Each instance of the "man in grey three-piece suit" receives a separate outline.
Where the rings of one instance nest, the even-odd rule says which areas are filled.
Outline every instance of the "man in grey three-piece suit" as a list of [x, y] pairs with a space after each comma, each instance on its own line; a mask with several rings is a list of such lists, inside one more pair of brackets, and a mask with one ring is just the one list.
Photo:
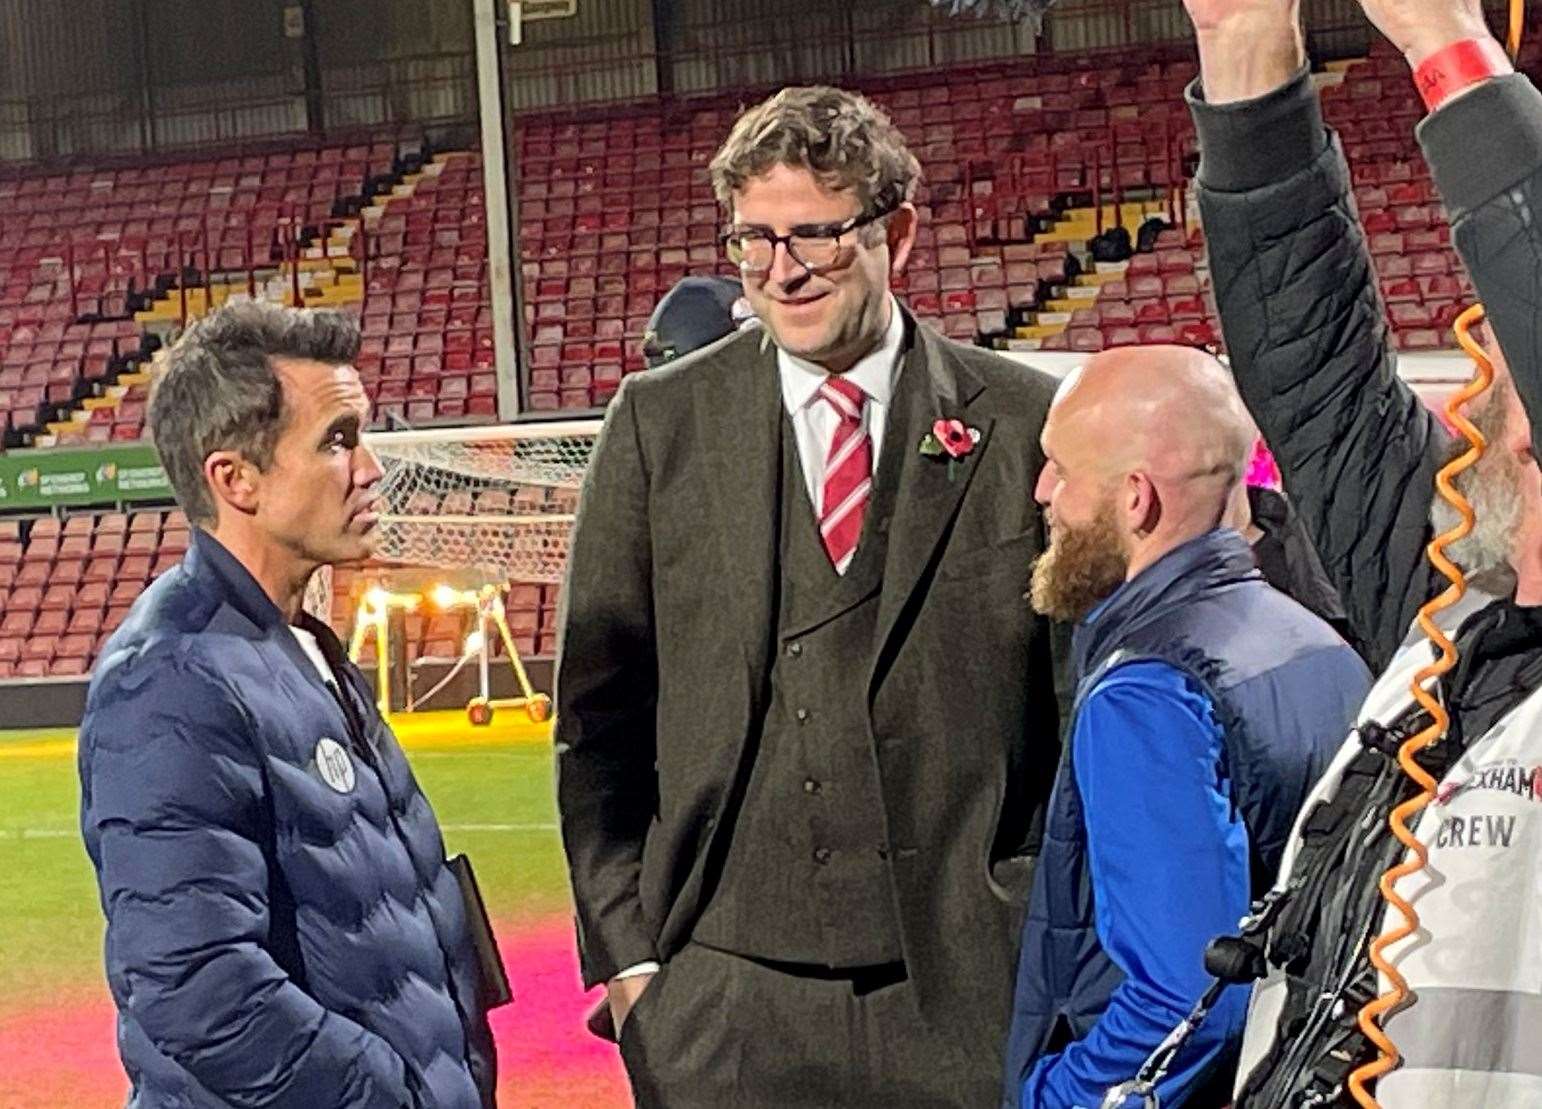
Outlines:
[[1033, 491], [1043, 460], [1037, 443], [1054, 386], [1047, 376], [919, 327], [888, 291], [917, 241], [917, 163], [888, 119], [864, 99], [829, 88], [788, 89], [743, 115], [712, 165], [713, 184], [732, 221], [723, 241], [765, 330], [738, 332], [665, 368], [628, 378], [613, 402], [585, 484], [569, 567], [558, 678], [557, 759], [562, 830], [576, 899], [584, 984], [608, 986], [607, 1031], [615, 1028], [639, 1105], [665, 1107], [994, 1106], [1022, 913], [1058, 744], [1048, 625], [1023, 600], [1030, 566], [1046, 539]]

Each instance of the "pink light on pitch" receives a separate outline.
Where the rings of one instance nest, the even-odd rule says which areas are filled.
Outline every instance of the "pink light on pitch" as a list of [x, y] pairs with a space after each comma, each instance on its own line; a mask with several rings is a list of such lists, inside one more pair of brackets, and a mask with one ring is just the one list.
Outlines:
[[[616, 1047], [589, 1035], [584, 1020], [599, 994], [582, 992], [571, 921], [564, 917], [499, 929], [499, 943], [515, 987], [516, 1002], [490, 1014], [498, 1049], [500, 1105], [529, 1109], [624, 1109], [632, 1103]], [[31, 1005], [0, 1014], [0, 1106], [9, 1109], [120, 1109], [129, 1088], [116, 1049], [115, 1009], [104, 987], [82, 989], [44, 1005]]]
[[589, 994], [582, 992], [572, 921], [565, 916], [524, 925], [498, 928], [498, 943], [514, 986], [515, 1003], [492, 1012], [490, 1019], [498, 1048], [500, 1104], [528, 1109], [570, 1109], [573, 1105], [593, 1109], [623, 1109], [632, 1103], [616, 1046], [589, 1034], [584, 1019], [599, 997], [599, 990]]
[[9, 1109], [105, 1109], [124, 1105], [129, 1086], [116, 1051], [116, 1013], [104, 984], [100, 989], [82, 989], [54, 999], [49, 1004], [16, 1009], [0, 1017], [0, 1104]]

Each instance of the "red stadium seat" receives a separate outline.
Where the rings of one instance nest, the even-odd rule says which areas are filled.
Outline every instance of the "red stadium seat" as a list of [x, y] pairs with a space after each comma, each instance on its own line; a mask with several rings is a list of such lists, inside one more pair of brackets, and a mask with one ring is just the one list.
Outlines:
[[1130, 260], [1126, 272], [1126, 277], [1132, 277], [1144, 275], [1155, 275], [1161, 271], [1155, 254], [1147, 253], [1137, 253]]
[[33, 632], [23, 645], [21, 656], [22, 661], [29, 661], [40, 660], [45, 663], [49, 662], [53, 657], [58, 637], [54, 634], [42, 634], [35, 627]]
[[39, 605], [39, 610], [60, 611], [68, 611], [74, 606], [76, 597], [76, 590], [72, 585], [56, 585], [48, 587]]
[[60, 610], [40, 610], [32, 629], [34, 637], [50, 637], [62, 635], [67, 628], [68, 620], [66, 613]]
[[1068, 330], [1067, 335], [1070, 350], [1085, 352], [1095, 352], [1104, 349], [1104, 336], [1099, 328], [1073, 328]]
[[1201, 347], [1213, 347], [1218, 341], [1218, 335], [1212, 326], [1206, 321], [1187, 321], [1179, 325], [1176, 331], [1176, 340], [1183, 345]]
[[0, 619], [0, 636], [11, 637], [24, 637], [30, 634], [35, 620], [35, 614], [31, 611], [7, 610]]
[[1196, 297], [1169, 300], [1168, 307], [1169, 318], [1174, 321], [1195, 320], [1203, 320], [1207, 315], [1207, 311], [1204, 301]]
[[1116, 326], [1124, 326], [1133, 325], [1136, 321], [1136, 314], [1134, 305], [1126, 301], [1102, 303], [1101, 299], [1097, 304], [1095, 322], [1103, 325]]
[[1443, 251], [1424, 251], [1413, 256], [1411, 260], [1413, 271], [1416, 275], [1445, 275], [1451, 272], [1453, 259], [1449, 252]]

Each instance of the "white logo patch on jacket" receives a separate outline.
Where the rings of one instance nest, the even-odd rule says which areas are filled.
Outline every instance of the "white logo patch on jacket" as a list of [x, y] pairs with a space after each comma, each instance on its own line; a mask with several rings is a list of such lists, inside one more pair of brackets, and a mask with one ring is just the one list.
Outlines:
[[329, 737], [323, 737], [316, 745], [314, 758], [317, 771], [324, 782], [335, 791], [344, 794], [351, 793], [355, 785], [355, 772], [351, 758], [345, 749], [335, 740]]

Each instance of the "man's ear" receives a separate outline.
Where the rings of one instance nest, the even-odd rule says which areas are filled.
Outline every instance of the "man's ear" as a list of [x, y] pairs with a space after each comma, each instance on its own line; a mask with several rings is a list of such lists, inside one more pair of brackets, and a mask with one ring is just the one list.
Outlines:
[[259, 486], [260, 470], [237, 451], [222, 450], [213, 452], [205, 459], [203, 468], [206, 481], [217, 507], [224, 505], [239, 513], [249, 515], [256, 512], [259, 501]]
[[890, 277], [898, 277], [905, 269], [916, 240], [919, 226], [919, 216], [914, 204], [905, 201], [885, 220], [887, 240], [890, 251]]
[[1149, 535], [1160, 525], [1162, 509], [1159, 493], [1148, 475], [1141, 472], [1133, 472], [1126, 477], [1124, 502], [1126, 513], [1125, 523], [1129, 532], [1141, 537]]

